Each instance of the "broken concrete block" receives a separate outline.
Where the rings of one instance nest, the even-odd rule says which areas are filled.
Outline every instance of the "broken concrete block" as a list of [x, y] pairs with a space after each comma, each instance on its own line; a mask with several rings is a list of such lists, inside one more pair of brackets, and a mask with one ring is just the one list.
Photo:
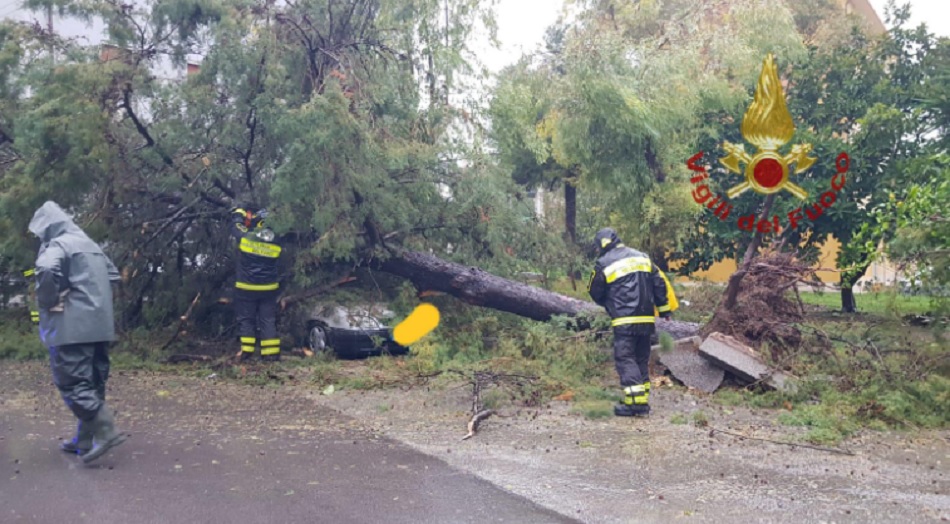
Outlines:
[[708, 393], [714, 392], [721, 384], [724, 379], [725, 374], [724, 370], [714, 365], [708, 360], [702, 357], [698, 352], [701, 340], [698, 336], [675, 341], [674, 349], [665, 352], [658, 346], [654, 346], [652, 354], [658, 355], [658, 361], [669, 370], [674, 377], [688, 387]]
[[709, 335], [699, 348], [699, 353], [710, 361], [743, 379], [753, 382], [759, 382], [779, 391], [792, 391], [795, 387], [794, 383], [795, 377], [774, 369], [767, 365], [753, 349], [733, 338], [717, 332]]

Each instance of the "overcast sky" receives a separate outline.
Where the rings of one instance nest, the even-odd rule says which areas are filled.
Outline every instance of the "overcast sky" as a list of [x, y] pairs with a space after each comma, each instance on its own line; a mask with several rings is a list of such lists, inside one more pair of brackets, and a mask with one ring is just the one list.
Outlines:
[[[556, 21], [562, 9], [563, 0], [499, 0], [498, 9], [498, 35], [502, 45], [501, 49], [492, 49], [486, 45], [478, 45], [484, 50], [481, 54], [481, 58], [489, 69], [496, 72], [506, 65], [513, 63], [525, 52], [531, 52], [541, 43], [545, 29]], [[950, 36], [950, 0], [910, 0], [913, 15], [911, 20], [912, 26], [925, 21], [930, 30], [941, 36]], [[0, 18], [11, 16], [25, 17], [28, 13], [18, 9], [21, 0], [0, 0]], [[102, 28], [89, 28], [79, 24], [72, 23], [57, 28], [71, 36], [77, 36], [91, 32], [100, 32]], [[884, 8], [889, 0], [869, 0], [884, 20]], [[97, 37], [90, 40], [98, 41]]]

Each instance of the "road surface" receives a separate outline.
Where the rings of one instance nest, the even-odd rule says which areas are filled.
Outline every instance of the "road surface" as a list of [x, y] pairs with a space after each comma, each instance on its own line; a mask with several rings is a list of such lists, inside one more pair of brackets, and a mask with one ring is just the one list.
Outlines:
[[50, 382], [47, 369], [40, 363], [23, 365], [6, 362], [0, 366], [0, 520], [7, 523], [270, 523], [408, 523], [479, 522], [554, 523], [572, 520], [367, 429], [335, 411], [266, 386], [252, 387], [208, 380], [157, 376], [147, 373], [127, 372], [115, 375], [110, 387], [120, 429], [130, 434], [130, 440], [90, 467], [58, 450], [58, 439], [69, 436], [74, 424]]

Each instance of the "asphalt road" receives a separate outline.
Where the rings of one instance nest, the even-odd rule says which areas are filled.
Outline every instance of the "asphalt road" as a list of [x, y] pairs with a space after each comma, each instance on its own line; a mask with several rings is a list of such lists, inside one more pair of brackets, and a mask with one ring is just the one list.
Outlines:
[[59, 440], [74, 429], [69, 413], [59, 401], [42, 365], [0, 369], [0, 523], [94, 523], [414, 523], [501, 522], [524, 523], [574, 522], [507, 491], [371, 431], [336, 412], [298, 398], [285, 398], [280, 391], [204, 383], [181, 388], [147, 377], [121, 376], [112, 380], [119, 428], [131, 435], [127, 442], [90, 467], [57, 449]]

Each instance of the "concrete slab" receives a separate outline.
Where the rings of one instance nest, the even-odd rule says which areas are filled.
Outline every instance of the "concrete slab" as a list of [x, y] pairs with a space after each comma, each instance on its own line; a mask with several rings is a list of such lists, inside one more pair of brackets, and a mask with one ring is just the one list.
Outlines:
[[699, 353], [716, 365], [750, 382], [759, 382], [772, 388], [783, 391], [789, 391], [794, 390], [795, 377], [774, 369], [767, 365], [756, 351], [730, 336], [716, 332], [709, 335], [699, 348]]
[[653, 352], [658, 355], [658, 362], [666, 367], [674, 377], [688, 387], [707, 393], [713, 393], [721, 384], [725, 376], [725, 371], [699, 354], [699, 347], [702, 341], [698, 336], [676, 341], [674, 348], [667, 352], [663, 352], [660, 346], [654, 346]]

